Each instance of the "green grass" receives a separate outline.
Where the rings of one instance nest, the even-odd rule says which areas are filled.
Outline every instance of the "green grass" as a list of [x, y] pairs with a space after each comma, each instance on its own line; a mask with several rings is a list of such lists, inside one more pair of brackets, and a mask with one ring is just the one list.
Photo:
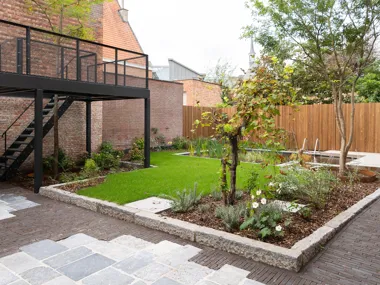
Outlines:
[[[192, 188], [197, 181], [198, 185], [198, 190], [205, 194], [210, 193], [214, 187], [218, 185], [220, 166], [220, 161], [216, 159], [208, 159], [196, 157], [179, 156], [173, 155], [173, 152], [164, 151], [166, 152], [155, 152], [151, 154], [151, 163], [159, 167], [156, 168], [143, 169], [130, 172], [112, 174], [107, 177], [105, 182], [99, 185], [85, 189], [80, 190], [77, 194], [123, 204], [154, 196], [167, 195], [173, 195], [178, 190], [182, 190], [186, 188]], [[237, 176], [237, 188], [242, 189], [246, 188], [247, 180], [253, 170], [262, 171], [259, 165], [243, 163], [238, 167]]]

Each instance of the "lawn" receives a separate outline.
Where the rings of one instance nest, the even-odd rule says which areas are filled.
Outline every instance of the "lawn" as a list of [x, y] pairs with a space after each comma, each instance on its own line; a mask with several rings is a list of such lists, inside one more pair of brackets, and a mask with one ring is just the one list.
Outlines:
[[[172, 195], [177, 191], [193, 187], [196, 181], [198, 184], [198, 190], [205, 194], [210, 193], [218, 184], [220, 165], [220, 161], [216, 159], [210, 159], [195, 157], [181, 156], [173, 155], [173, 152], [166, 151], [164, 152], [153, 152], [151, 155], [151, 163], [159, 167], [114, 174], [109, 175], [104, 183], [90, 188], [80, 190], [78, 194], [122, 204], [154, 196], [159, 196], [163, 194]], [[261, 172], [261, 166], [247, 163], [242, 163], [238, 168], [237, 184], [239, 189], [246, 189], [247, 180], [254, 169]]]

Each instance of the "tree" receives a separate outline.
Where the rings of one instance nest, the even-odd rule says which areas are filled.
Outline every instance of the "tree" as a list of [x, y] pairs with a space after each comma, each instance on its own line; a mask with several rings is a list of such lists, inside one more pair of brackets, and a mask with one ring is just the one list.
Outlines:
[[[334, 107], [335, 119], [341, 139], [339, 175], [345, 175], [347, 154], [352, 144], [354, 133], [355, 111], [355, 94], [357, 82], [362, 75], [365, 68], [371, 63], [375, 44], [379, 35], [380, 5], [379, 0], [293, 0], [289, 1], [277, 0], [250, 0], [252, 10], [258, 12], [262, 19], [258, 20], [261, 24], [257, 30], [251, 32], [256, 34], [264, 30], [270, 33], [273, 38], [292, 43], [297, 48], [293, 52], [293, 60], [309, 65], [309, 70], [319, 74], [329, 86]], [[347, 88], [350, 95], [351, 110], [349, 119], [344, 117], [343, 110], [344, 95]]]
[[[93, 41], [94, 35], [93, 30], [90, 26], [91, 17], [90, 19], [92, 7], [110, 0], [26, 0], [27, 6], [30, 12], [38, 11], [42, 13], [49, 25], [51, 30], [55, 32]], [[54, 97], [54, 130], [53, 128], [54, 136], [54, 164], [53, 166], [54, 178], [58, 178], [59, 137], [58, 114], [58, 97], [57, 93]], [[59, 51], [57, 48], [57, 75], [60, 71], [59, 58]], [[61, 45], [63, 38], [61, 37], [56, 37], [54, 42], [58, 45]], [[65, 25], [64, 21], [70, 19], [70, 24]]]
[[[237, 167], [239, 163], [239, 144], [243, 138], [252, 137], [264, 139], [269, 144], [274, 144], [273, 138], [276, 134], [275, 117], [279, 115], [278, 105], [282, 105], [285, 102], [291, 102], [295, 92], [290, 83], [291, 68], [278, 64], [277, 58], [267, 57], [261, 59], [257, 66], [252, 71], [251, 76], [247, 76], [237, 84], [237, 86], [231, 90], [231, 102], [220, 105], [220, 107], [233, 106], [236, 108], [236, 112], [230, 117], [222, 108], [214, 112], [206, 112], [202, 114], [202, 120], [194, 122], [196, 126], [214, 126], [217, 140], [227, 141], [227, 146], [225, 154], [221, 160], [222, 167], [220, 180], [225, 204], [233, 205], [235, 202]], [[227, 178], [227, 167], [230, 173], [230, 187], [228, 187]]]
[[368, 102], [380, 102], [380, 61], [378, 60], [373, 63], [374, 64], [367, 68], [364, 73], [364, 76], [359, 79], [357, 85], [357, 90], [358, 94], [363, 101]]
[[224, 61], [220, 58], [217, 63], [214, 67], [210, 68], [206, 75], [204, 79], [204, 81], [215, 83], [220, 85], [222, 90], [221, 96], [222, 102], [226, 103], [230, 100], [229, 95], [229, 91], [233, 85], [234, 84], [233, 79], [233, 74], [236, 68], [231, 65], [228, 61]]

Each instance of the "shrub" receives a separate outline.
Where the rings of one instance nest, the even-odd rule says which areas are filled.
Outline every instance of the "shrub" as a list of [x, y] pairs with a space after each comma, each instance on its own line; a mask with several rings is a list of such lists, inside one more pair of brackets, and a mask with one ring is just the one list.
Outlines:
[[241, 200], [243, 197], [244, 192], [242, 191], [236, 191], [235, 196], [235, 197], [237, 200]]
[[202, 204], [198, 206], [198, 208], [201, 213], [205, 213], [210, 211], [211, 206], [208, 204]]
[[276, 191], [276, 198], [283, 199], [290, 201], [299, 200], [308, 204], [311, 204], [317, 208], [324, 208], [328, 194], [330, 193], [337, 182], [337, 178], [329, 171], [324, 169], [319, 169], [314, 171], [298, 168], [291, 168], [283, 175], [276, 176], [275, 181], [277, 182], [278, 188]]
[[190, 190], [185, 189], [182, 191], [177, 191], [175, 196], [169, 196], [165, 195], [162, 197], [165, 197], [171, 200], [171, 208], [173, 212], [177, 212], [184, 213], [189, 211], [193, 209], [199, 202], [202, 196], [202, 193], [198, 194], [197, 191], [197, 183], [195, 183], [193, 189], [188, 189]]
[[62, 183], [66, 183], [79, 180], [79, 177], [77, 173], [69, 172], [63, 172], [62, 174], [61, 172], [59, 179]]
[[[58, 168], [64, 171], [67, 171], [75, 167], [75, 163], [73, 159], [69, 157], [63, 149], [59, 148], [58, 155]], [[44, 169], [49, 171], [53, 170], [54, 162], [55, 159], [53, 154], [49, 156], [44, 158], [43, 161], [43, 165]]]
[[223, 223], [225, 228], [228, 232], [232, 232], [234, 230], [238, 229], [241, 223], [242, 218], [245, 216], [246, 210], [245, 205], [236, 205], [234, 206], [223, 206], [216, 208], [215, 213], [216, 217], [221, 219]]
[[[240, 227], [241, 231], [242, 230], [249, 228], [253, 229], [258, 230], [258, 236], [265, 239], [271, 236], [283, 236], [283, 230], [279, 223], [283, 218], [283, 213], [282, 209], [278, 206], [273, 204], [267, 204], [261, 206], [251, 217], [247, 218], [244, 222]], [[287, 225], [290, 223], [286, 223]]]
[[85, 161], [84, 170], [85, 171], [94, 171], [98, 170], [98, 167], [96, 163], [93, 159], [88, 159]]
[[103, 142], [100, 148], [100, 149], [99, 153], [93, 153], [92, 158], [100, 169], [107, 169], [118, 168], [120, 165], [120, 158], [124, 153], [121, 151], [115, 150], [111, 144], [107, 142]]
[[222, 199], [222, 192], [219, 190], [215, 188], [214, 188], [211, 193], [212, 198], [217, 201], [223, 200]]
[[177, 150], [181, 150], [188, 149], [189, 145], [189, 140], [187, 138], [183, 137], [176, 136], [172, 141], [172, 147]]
[[142, 138], [135, 138], [133, 141], [131, 150], [129, 152], [130, 160], [133, 161], [140, 161], [144, 160], [144, 139]]

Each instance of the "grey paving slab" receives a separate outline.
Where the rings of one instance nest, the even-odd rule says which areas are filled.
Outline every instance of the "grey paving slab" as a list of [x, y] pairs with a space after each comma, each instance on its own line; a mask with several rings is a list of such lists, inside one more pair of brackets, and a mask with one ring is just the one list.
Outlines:
[[27, 254], [23, 252], [20, 252], [4, 257], [0, 259], [0, 263], [2, 264], [9, 269], [17, 274], [19, 274], [33, 268], [38, 267], [42, 265], [41, 262]]
[[11, 283], [12, 282], [16, 281], [18, 278], [17, 276], [12, 273], [12, 272], [5, 268], [1, 266], [0, 267], [0, 285], [6, 285]]
[[29, 283], [33, 285], [40, 285], [60, 276], [60, 274], [54, 270], [48, 267], [37, 267], [29, 270], [19, 275]]
[[166, 277], [164, 277], [160, 279], [153, 283], [152, 285], [183, 285], [173, 280]]
[[23, 280], [19, 280], [14, 282], [13, 282], [8, 285], [28, 285], [30, 284]]
[[16, 202], [18, 203], [12, 203], [10, 204], [11, 206], [15, 211], [22, 210], [34, 207], [41, 205], [34, 202], [26, 200], [27, 201]]
[[208, 280], [202, 280], [198, 282], [194, 285], [220, 285], [218, 284]]
[[207, 280], [209, 280], [221, 285], [232, 285], [239, 284], [249, 273], [249, 272], [230, 265], [225, 265], [219, 270], [214, 272], [214, 273], [207, 277]]
[[146, 254], [145, 258], [144, 256], [140, 254], [139, 256], [132, 256], [114, 265], [114, 267], [123, 271], [129, 274], [131, 274], [144, 267], [153, 262], [153, 255]]
[[55, 269], [56, 269], [71, 263], [90, 255], [94, 252], [87, 248], [82, 246], [83, 247], [78, 247], [64, 252], [45, 260], [44, 263]]
[[124, 285], [131, 284], [133, 283], [135, 279], [111, 267], [105, 269], [86, 278], [82, 280], [82, 283], [86, 285]]
[[171, 270], [173, 270], [171, 268], [165, 265], [158, 263], [154, 262], [140, 269], [134, 273], [135, 276], [147, 282], [154, 282], [160, 278]]
[[264, 285], [266, 284], [253, 280], [249, 279], [245, 279], [242, 284], [243, 285]]
[[130, 248], [131, 248], [135, 250], [141, 250], [153, 245], [155, 245], [152, 243], [139, 238], [129, 235], [124, 235], [110, 241]]
[[89, 244], [98, 240], [96, 239], [83, 233], [79, 233], [71, 236], [65, 239], [58, 241], [58, 243], [69, 248], [73, 248]]
[[82, 279], [109, 266], [116, 262], [104, 256], [98, 254], [94, 254], [89, 256], [67, 265], [58, 269], [58, 271], [75, 281], [77, 281]]
[[170, 266], [175, 267], [181, 264], [188, 262], [188, 260], [192, 258], [201, 252], [201, 249], [198, 248], [190, 245], [185, 245], [185, 246], [175, 251], [173, 251], [162, 256], [158, 258], [157, 259], [158, 262], [166, 264]]
[[167, 277], [180, 283], [188, 285], [193, 285], [203, 279], [207, 276], [213, 273], [213, 270], [212, 270], [208, 268], [192, 262], [188, 262], [180, 265], [175, 269], [169, 272], [166, 276]]
[[171, 201], [167, 199], [159, 198], [155, 197], [152, 197], [133, 202], [124, 205], [126, 206], [138, 209], [138, 210], [142, 210], [154, 213], [159, 213], [166, 210], [171, 208]]
[[0, 209], [0, 220], [3, 220], [8, 219], [16, 216], [14, 215], [9, 213], [9, 211]]
[[146, 285], [148, 284], [143, 281], [139, 280], [138, 280], [133, 283], [131, 284], [134, 285]]
[[85, 246], [88, 248], [95, 252], [96, 252], [107, 257], [116, 261], [121, 261], [134, 254], [136, 252], [133, 250], [115, 243], [108, 242], [104, 241], [96, 241]]
[[14, 194], [8, 194], [10, 195], [5, 195], [1, 197], [0, 196], [0, 200], [9, 204], [19, 203], [24, 201], [28, 201], [26, 199], [26, 197], [13, 195]]
[[61, 276], [56, 278], [55, 278], [43, 284], [44, 285], [75, 285], [78, 284], [69, 278], [65, 276]]
[[149, 252], [157, 256], [161, 256], [173, 251], [178, 250], [182, 247], [178, 244], [165, 240], [164, 240], [145, 249], [145, 251]]
[[16, 210], [8, 205], [10, 204], [4, 203], [0, 203], [0, 211], [6, 211], [11, 212]]
[[35, 258], [39, 260], [42, 260], [48, 258], [52, 256], [60, 253], [68, 249], [66, 247], [55, 242], [51, 240], [43, 240], [20, 248], [21, 250]]

